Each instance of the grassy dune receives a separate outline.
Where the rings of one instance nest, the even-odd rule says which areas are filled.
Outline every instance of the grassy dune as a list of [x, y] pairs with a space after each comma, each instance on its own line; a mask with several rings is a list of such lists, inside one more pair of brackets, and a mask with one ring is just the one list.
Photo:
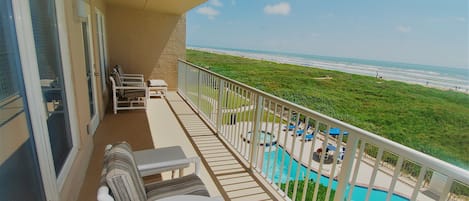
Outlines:
[[[373, 77], [363, 76], [313, 68], [255, 60], [232, 56], [213, 54], [199, 51], [187, 50], [187, 60], [200, 66], [207, 67], [212, 71], [242, 82], [259, 89], [296, 103], [377, 134], [415, 149], [468, 169], [469, 164], [469, 95], [451, 91], [446, 91], [394, 81], [378, 80]], [[328, 75], [332, 79], [317, 79], [327, 77]]]

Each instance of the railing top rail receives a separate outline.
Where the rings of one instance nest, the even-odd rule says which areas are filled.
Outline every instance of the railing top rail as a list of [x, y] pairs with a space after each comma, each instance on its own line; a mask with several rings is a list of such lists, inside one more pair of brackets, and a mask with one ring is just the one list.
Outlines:
[[217, 77], [225, 81], [231, 82], [253, 92], [261, 95], [266, 98], [291, 108], [295, 111], [308, 116], [320, 122], [325, 123], [349, 132], [349, 135], [357, 135], [360, 139], [364, 139], [398, 155], [402, 156], [421, 165], [448, 176], [469, 186], [469, 171], [454, 165], [408, 147], [375, 134], [357, 127], [333, 118], [297, 104], [291, 102], [255, 88], [211, 71], [207, 69], [188, 62], [182, 59], [177, 60], [181, 62]]

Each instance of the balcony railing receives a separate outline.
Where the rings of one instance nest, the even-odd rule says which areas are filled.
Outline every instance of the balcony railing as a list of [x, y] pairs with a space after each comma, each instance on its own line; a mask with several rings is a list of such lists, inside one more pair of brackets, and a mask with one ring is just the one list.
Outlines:
[[189, 104], [217, 131], [218, 135], [226, 141], [228, 145], [245, 159], [251, 170], [258, 173], [287, 200], [381, 200], [449, 200], [466, 199], [469, 183], [469, 172], [463, 169], [369, 132], [277, 97], [182, 60], [178, 61], [178, 91]]

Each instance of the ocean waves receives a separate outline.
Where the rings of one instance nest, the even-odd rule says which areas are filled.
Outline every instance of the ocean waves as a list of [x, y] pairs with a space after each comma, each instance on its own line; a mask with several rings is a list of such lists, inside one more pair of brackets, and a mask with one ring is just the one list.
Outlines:
[[401, 81], [407, 83], [423, 85], [424, 86], [469, 93], [469, 69], [457, 68], [451, 68], [413, 64], [408, 64], [393, 62], [385, 62], [354, 59], [331, 57], [325, 57], [309, 55], [291, 54], [287, 54], [269, 52], [244, 50], [196, 47], [189, 47], [189, 48], [213, 53], [233, 55], [247, 58], [270, 61], [274, 62], [298, 65], [338, 71], [355, 74], [376, 77], [381, 79]]

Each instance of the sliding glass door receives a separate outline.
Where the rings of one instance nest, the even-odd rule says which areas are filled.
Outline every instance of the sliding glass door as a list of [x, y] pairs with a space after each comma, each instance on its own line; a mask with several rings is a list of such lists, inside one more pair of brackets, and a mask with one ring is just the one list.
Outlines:
[[[90, 20], [89, 14], [82, 23], [82, 29], [84, 49], [86, 75], [88, 91], [88, 98], [90, 113], [90, 122], [88, 126], [88, 134], [94, 134], [97, 127], [99, 123], [98, 106], [97, 98], [96, 93], [97, 95], [97, 87], [95, 81], [94, 61], [93, 57], [92, 48], [92, 44]], [[88, 5], [85, 3], [86, 7]]]
[[32, 131], [30, 118], [22, 75], [22, 69], [19, 50], [17, 41], [15, 25], [11, 0], [0, 0], [0, 192], [1, 200], [46, 200], [39, 165], [34, 138]]
[[102, 91], [103, 95], [107, 95], [107, 86], [106, 82], [108, 78], [107, 63], [106, 39], [105, 36], [105, 23], [103, 14], [98, 10], [96, 10], [96, 17], [97, 31], [97, 35], [99, 55], [99, 64], [101, 73], [101, 77]]
[[68, 107], [63, 70], [57, 25], [56, 9], [54, 0], [30, 0], [31, 18], [32, 22], [34, 39], [40, 80], [40, 84], [43, 96], [43, 101], [42, 105], [47, 115], [47, 121], [48, 131], [56, 175], [59, 175], [71, 151], [73, 146]]

